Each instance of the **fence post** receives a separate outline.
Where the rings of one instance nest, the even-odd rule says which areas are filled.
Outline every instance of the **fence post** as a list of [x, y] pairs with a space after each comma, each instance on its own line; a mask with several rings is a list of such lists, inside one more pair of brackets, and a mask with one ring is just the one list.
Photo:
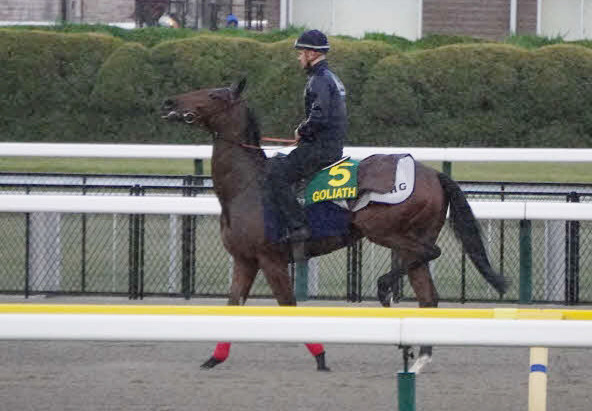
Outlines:
[[530, 364], [529, 387], [528, 411], [546, 411], [547, 395], [547, 376], [548, 354], [548, 348], [542, 347], [530, 347]]
[[398, 405], [399, 411], [415, 411], [415, 373], [411, 372], [398, 372]]
[[461, 295], [460, 300], [463, 305], [466, 301], [466, 256], [465, 247], [461, 245]]
[[[182, 224], [182, 273], [181, 282], [182, 294], [187, 301], [191, 298], [192, 290], [192, 272], [194, 255], [193, 250], [194, 237], [192, 216], [186, 215], [181, 216]], [[183, 197], [191, 196], [191, 188], [189, 187], [192, 183], [192, 177], [186, 177], [183, 182], [184, 186], [183, 193]]]
[[397, 373], [398, 387], [398, 411], [415, 411], [415, 372], [409, 372], [409, 360], [412, 356], [411, 349], [408, 345], [400, 347], [403, 351], [404, 371]]
[[[138, 217], [138, 222], [139, 226], [138, 231], [139, 253], [138, 258], [139, 294], [139, 298], [143, 300], [144, 294], [144, 281], [145, 273], [144, 266], [145, 244], [145, 215], [141, 213]], [[142, 190], [142, 196], [144, 193], [143, 188]]]
[[197, 175], [203, 175], [204, 171], [203, 164], [203, 160], [199, 159], [194, 159], [194, 174]]
[[361, 273], [362, 265], [362, 244], [359, 239], [347, 247], [347, 301], [352, 302], [362, 302], [362, 291], [361, 293], [362, 285]]
[[[143, 257], [141, 247], [143, 247], [142, 243], [143, 231], [140, 215], [136, 214], [129, 214], [129, 253], [128, 290], [128, 299], [138, 299], [139, 296], [143, 294], [143, 286], [141, 276], [143, 276]], [[132, 196], [139, 196], [142, 192], [141, 186], [137, 184], [131, 187], [130, 194]]]
[[294, 264], [295, 268], [295, 280], [294, 278], [295, 286], [295, 295], [296, 301], [306, 301], [308, 298], [308, 259], [304, 262], [298, 262]]
[[[81, 237], [82, 235], [81, 244], [81, 290], [84, 294], [86, 291], [86, 255], [87, 247], [86, 243], [87, 233], [87, 215], [82, 213], [81, 220]], [[87, 178], [85, 175], [82, 182], [83, 186], [82, 191], [82, 195], [86, 195], [86, 188]]]
[[[579, 299], [579, 233], [580, 225], [579, 221], [567, 221], [566, 224], [565, 255], [566, 261], [565, 294], [565, 300], [567, 305], [573, 305], [578, 303]], [[567, 197], [568, 202], [579, 202], [579, 195], [575, 192], [571, 192]]]
[[24, 294], [25, 298], [29, 298], [30, 280], [30, 266], [29, 262], [30, 260], [30, 213], [25, 213], [25, 285]]
[[519, 304], [528, 304], [532, 302], [532, 250], [531, 227], [531, 220], [520, 220], [520, 233], [519, 237], [520, 249], [520, 270], [519, 293]]

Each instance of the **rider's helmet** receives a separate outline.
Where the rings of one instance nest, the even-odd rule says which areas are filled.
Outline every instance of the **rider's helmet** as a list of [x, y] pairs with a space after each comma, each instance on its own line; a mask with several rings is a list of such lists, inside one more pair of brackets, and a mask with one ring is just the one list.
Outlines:
[[299, 49], [305, 49], [317, 51], [325, 53], [329, 52], [330, 46], [328, 40], [325, 34], [318, 30], [310, 30], [301, 34], [294, 44], [294, 48]]

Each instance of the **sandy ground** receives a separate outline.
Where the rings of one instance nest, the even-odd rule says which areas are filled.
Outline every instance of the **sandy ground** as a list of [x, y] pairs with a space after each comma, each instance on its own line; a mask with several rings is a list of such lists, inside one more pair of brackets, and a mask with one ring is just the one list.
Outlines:
[[[309, 410], [361, 411], [397, 409], [396, 373], [404, 366], [398, 347], [336, 344], [325, 345], [331, 373], [316, 372], [314, 360], [302, 344], [233, 344], [229, 360], [212, 370], [202, 370], [198, 366], [211, 355], [214, 343], [113, 342], [25, 341], [0, 341], [0, 411], [127, 410], [171, 411], [176, 410], [238, 411], [243, 410]], [[416, 410], [494, 411], [527, 409], [529, 350], [525, 348], [497, 348], [435, 347], [433, 360], [426, 372], [417, 376]], [[592, 349], [551, 349], [549, 361], [548, 410], [592, 410]], [[0, 302], [53, 303], [222, 304], [224, 301], [147, 299], [139, 303], [122, 299], [44, 298], [0, 297]], [[346, 305], [338, 302], [312, 302], [304, 305]], [[269, 300], [249, 305], [273, 304]]]

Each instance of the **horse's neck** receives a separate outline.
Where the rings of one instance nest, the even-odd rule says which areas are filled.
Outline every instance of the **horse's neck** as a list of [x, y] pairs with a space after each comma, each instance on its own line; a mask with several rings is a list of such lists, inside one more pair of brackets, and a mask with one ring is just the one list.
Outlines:
[[223, 206], [236, 198], [240, 197], [242, 201], [248, 201], [249, 198], [260, 199], [262, 195], [262, 179], [264, 171], [264, 158], [260, 152], [255, 149], [242, 147], [238, 144], [224, 140], [224, 135], [220, 134], [215, 142], [212, 158], [212, 176], [216, 193]]

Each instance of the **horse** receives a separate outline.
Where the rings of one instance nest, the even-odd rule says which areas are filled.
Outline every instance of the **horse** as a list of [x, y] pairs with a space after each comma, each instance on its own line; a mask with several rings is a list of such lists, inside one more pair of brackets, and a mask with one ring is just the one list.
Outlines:
[[[241, 94], [246, 84], [246, 78], [228, 87], [220, 88], [206, 88], [166, 98], [161, 107], [161, 118], [204, 128], [211, 133], [213, 140], [213, 152], [211, 160], [213, 187], [221, 205], [220, 228], [223, 245], [233, 258], [234, 263], [228, 305], [241, 305], [245, 304], [257, 273], [260, 268], [278, 304], [282, 306], [296, 306], [288, 268], [292, 257], [290, 245], [275, 244], [266, 237], [264, 226], [263, 188], [266, 164], [269, 160], [260, 145], [261, 136], [256, 117]], [[329, 237], [305, 244], [307, 256], [324, 255], [363, 238], [394, 251], [397, 264], [392, 264], [394, 268], [379, 278], [377, 284], [379, 302], [386, 307], [390, 306], [390, 296], [402, 275], [407, 275], [420, 307], [438, 307], [438, 295], [427, 264], [442, 253], [436, 241], [446, 219], [448, 207], [455, 235], [485, 280], [501, 295], [505, 292], [508, 284], [504, 277], [493, 270], [486, 254], [478, 224], [464, 194], [458, 184], [447, 175], [416, 161], [415, 188], [410, 197], [398, 205], [371, 203], [357, 211], [351, 211], [350, 230], [346, 237]], [[219, 342], [211, 357], [201, 367], [210, 369], [228, 358], [230, 343]], [[416, 372], [432, 360], [432, 347], [422, 345], [417, 359], [410, 370]], [[323, 344], [307, 344], [308, 349], [317, 360], [317, 370], [327, 370]]]

